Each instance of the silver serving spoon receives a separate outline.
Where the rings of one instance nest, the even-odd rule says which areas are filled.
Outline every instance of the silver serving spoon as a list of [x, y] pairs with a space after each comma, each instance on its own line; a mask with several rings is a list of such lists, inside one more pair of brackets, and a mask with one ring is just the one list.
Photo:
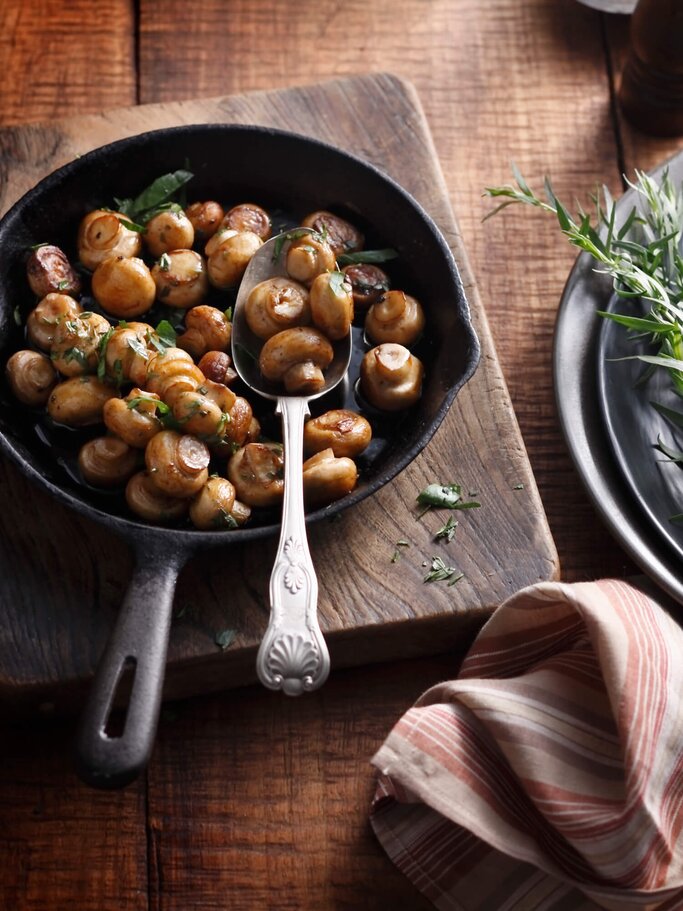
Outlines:
[[[346, 377], [352, 350], [351, 332], [345, 339], [334, 343], [334, 359], [325, 373], [325, 385], [319, 392], [308, 396], [288, 395], [261, 375], [258, 364], [258, 353], [263, 342], [251, 332], [245, 318], [244, 305], [252, 289], [262, 281], [277, 276], [286, 276], [285, 260], [290, 241], [279, 236], [267, 241], [251, 259], [240, 285], [233, 314], [232, 335], [232, 355], [235, 370], [248, 387], [257, 394], [276, 401], [276, 411], [282, 418], [284, 455], [284, 495], [280, 538], [270, 581], [270, 620], [257, 656], [257, 675], [266, 687], [294, 696], [316, 689], [324, 683], [330, 671], [329, 653], [320, 629], [317, 614], [318, 585], [306, 535], [302, 472], [304, 419], [309, 413], [308, 403], [335, 388]], [[306, 229], [294, 229], [294, 236]]]

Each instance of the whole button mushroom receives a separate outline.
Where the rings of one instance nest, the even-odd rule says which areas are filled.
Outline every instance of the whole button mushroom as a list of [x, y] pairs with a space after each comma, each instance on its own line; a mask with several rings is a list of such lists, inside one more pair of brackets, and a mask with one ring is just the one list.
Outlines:
[[135, 387], [130, 392], [124, 399], [116, 398], [109, 399], [105, 404], [103, 410], [103, 419], [106, 427], [133, 448], [144, 449], [152, 438], [162, 430], [162, 424], [157, 415], [157, 408], [161, 400], [158, 396]]
[[365, 325], [365, 332], [371, 340], [376, 343], [392, 342], [408, 346], [414, 343], [419, 337], [424, 329], [425, 319], [423, 308], [416, 299], [400, 290], [393, 290], [387, 292], [374, 304], [370, 308], [366, 316]]
[[372, 436], [371, 425], [364, 416], [347, 409], [334, 409], [309, 420], [304, 427], [304, 448], [307, 453], [316, 453], [330, 448], [336, 457], [345, 457], [354, 458], [365, 450], [371, 442]]
[[404, 409], [413, 405], [420, 399], [423, 374], [423, 364], [405, 346], [393, 343], [385, 343], [368, 351], [361, 362], [360, 379], [361, 392], [372, 405], [381, 410], [392, 411]]
[[136, 451], [120, 438], [113, 436], [102, 436], [89, 441], [81, 447], [78, 457], [78, 464], [82, 476], [87, 483], [96, 487], [108, 488], [123, 485], [137, 469], [138, 457]]
[[307, 215], [302, 221], [302, 226], [312, 228], [319, 234], [325, 237], [331, 248], [336, 258], [345, 253], [356, 252], [362, 250], [364, 242], [363, 234], [348, 221], [326, 210], [320, 210]]
[[274, 505], [281, 501], [284, 490], [284, 462], [281, 444], [250, 443], [237, 451], [229, 461], [227, 470], [228, 478], [234, 486], [239, 500], [249, 506], [262, 507]]
[[201, 358], [207, 351], [225, 351], [230, 345], [232, 326], [224, 312], [215, 307], [206, 305], [199, 305], [189, 310], [185, 318], [185, 328], [183, 333], [177, 337], [176, 342], [177, 346], [186, 350], [195, 358]]
[[319, 239], [317, 235], [308, 233], [292, 240], [287, 250], [285, 261], [286, 270], [289, 276], [306, 285], [310, 285], [317, 276], [324, 272], [336, 270], [336, 258], [331, 246], [325, 240]]
[[365, 311], [381, 297], [383, 293], [390, 289], [390, 281], [386, 272], [376, 265], [362, 263], [347, 265], [342, 270], [352, 287], [352, 292], [355, 308], [361, 311]]
[[356, 466], [352, 459], [345, 457], [337, 458], [331, 448], [317, 453], [302, 464], [304, 493], [306, 501], [309, 505], [321, 505], [332, 502], [350, 493], [356, 486], [358, 475]]
[[148, 347], [150, 340], [156, 337], [151, 327], [144, 323], [131, 322], [112, 330], [103, 347], [104, 362], [107, 375], [119, 381], [130, 381], [138, 385], [144, 385], [146, 378], [148, 362], [152, 355]]
[[164, 304], [181, 309], [188, 309], [200, 303], [206, 295], [209, 287], [205, 262], [201, 255], [194, 250], [177, 249], [164, 254], [151, 270], [151, 275], [155, 286], [157, 299]]
[[59, 372], [65, 376], [76, 376], [88, 373], [93, 373], [97, 370], [102, 340], [111, 327], [108, 321], [97, 313], [86, 311], [70, 319], [62, 320], [56, 325], [51, 351], [51, 357], [53, 364]]
[[65, 254], [59, 247], [49, 244], [41, 244], [34, 248], [27, 262], [27, 277], [32, 291], [37, 297], [42, 298], [51, 293], [63, 293], [67, 295], [79, 295], [81, 290], [81, 280]]
[[79, 376], [65, 380], [54, 387], [48, 400], [47, 407], [49, 416], [57, 423], [72, 427], [83, 427], [102, 422], [104, 404], [110, 399], [117, 396], [116, 389], [93, 376]]
[[152, 482], [151, 477], [147, 472], [143, 471], [132, 476], [128, 482], [125, 493], [126, 501], [132, 512], [149, 522], [156, 524], [169, 524], [182, 518], [187, 514], [189, 503], [188, 498], [179, 498], [168, 495], [162, 491]]
[[257, 337], [265, 340], [285, 329], [298, 326], [308, 325], [311, 321], [309, 291], [305, 286], [290, 278], [279, 276], [260, 281], [251, 291], [244, 305], [244, 314], [250, 329]]
[[317, 392], [324, 386], [325, 380], [323, 372], [332, 362], [334, 352], [331, 343], [321, 331], [312, 327], [297, 327], [283, 331], [265, 341], [259, 356], [259, 365], [262, 375], [268, 380], [284, 383], [286, 391], [290, 393], [311, 394]]
[[152, 256], [159, 257], [164, 253], [175, 250], [191, 248], [194, 242], [194, 228], [191, 221], [182, 210], [177, 211], [171, 209], [158, 213], [147, 222], [144, 238], [147, 247]]
[[15, 352], [9, 359], [6, 366], [6, 373], [9, 384], [14, 395], [20, 402], [31, 407], [38, 407], [47, 403], [51, 392], [58, 380], [58, 376], [49, 358], [43, 354], [33, 350], [28, 349]]
[[88, 269], [93, 271], [106, 259], [113, 256], [130, 257], [138, 257], [143, 246], [140, 233], [125, 226], [130, 223], [126, 216], [119, 213], [103, 210], [94, 210], [87, 214], [81, 221], [78, 232], [78, 252], [80, 262]]
[[231, 514], [235, 503], [235, 489], [232, 483], [223, 477], [210, 477], [204, 486], [191, 501], [189, 510], [192, 523], [201, 530], [216, 530], [237, 527], [237, 520], [233, 518]]
[[76, 300], [67, 294], [59, 293], [48, 293], [29, 314], [27, 320], [27, 336], [32, 343], [43, 350], [47, 351], [51, 349], [56, 329], [60, 322], [73, 319], [82, 312], [82, 307]]
[[225, 215], [223, 219], [223, 226], [238, 232], [251, 232], [257, 235], [264, 241], [270, 237], [272, 228], [269, 214], [261, 207], [252, 203], [242, 203], [231, 208]]
[[332, 341], [337, 341], [347, 336], [350, 331], [353, 318], [353, 304], [352, 289], [350, 283], [345, 280], [343, 273], [336, 271], [323, 273], [316, 277], [311, 286], [310, 293], [310, 304], [313, 323]]
[[195, 437], [188, 434], [180, 434], [174, 431], [164, 430], [154, 436], [147, 445], [145, 452], [145, 461], [152, 483], [162, 492], [174, 497], [191, 497], [199, 491], [208, 478], [208, 469], [210, 454], [206, 445]]
[[207, 269], [210, 283], [216, 288], [223, 289], [234, 287], [238, 285], [252, 257], [262, 245], [263, 241], [256, 233], [248, 231], [231, 234], [228, 230], [226, 236], [208, 256]]
[[106, 312], [121, 319], [128, 319], [145, 313], [152, 307], [156, 294], [156, 287], [149, 269], [142, 259], [117, 255], [107, 258], [97, 266], [92, 278], [92, 291], [97, 301]]
[[197, 366], [207, 378], [217, 383], [222, 383], [227, 386], [237, 379], [237, 374], [232, 365], [231, 357], [225, 351], [209, 351], [202, 356]]
[[222, 206], [217, 202], [211, 200], [207, 201], [193, 203], [187, 207], [186, 214], [192, 225], [195, 233], [195, 237], [199, 242], [204, 243], [215, 234], [221, 223], [224, 216], [224, 211]]

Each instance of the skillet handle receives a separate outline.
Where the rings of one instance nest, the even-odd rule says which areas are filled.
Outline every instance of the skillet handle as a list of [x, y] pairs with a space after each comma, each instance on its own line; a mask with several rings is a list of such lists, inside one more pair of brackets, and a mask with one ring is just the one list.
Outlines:
[[[98, 667], [76, 736], [76, 771], [83, 781], [95, 787], [110, 789], [122, 787], [135, 779], [147, 764], [153, 748], [159, 714], [175, 588], [179, 571], [187, 555], [157, 546], [150, 547], [148, 541], [136, 547], [136, 565], [121, 610]], [[126, 705], [122, 707], [123, 729], [119, 736], [108, 727], [119, 683], [130, 687]]]

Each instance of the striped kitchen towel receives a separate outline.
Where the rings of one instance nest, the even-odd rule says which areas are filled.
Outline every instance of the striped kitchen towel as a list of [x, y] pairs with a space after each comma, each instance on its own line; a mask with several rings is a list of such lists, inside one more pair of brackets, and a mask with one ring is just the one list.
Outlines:
[[400, 720], [373, 759], [379, 775], [371, 820], [375, 832], [391, 859], [439, 909], [455, 911], [672, 911], [683, 906], [683, 632], [666, 612], [638, 589], [619, 581], [574, 584], [545, 583], [520, 591], [497, 610], [476, 639], [455, 680], [430, 688]]

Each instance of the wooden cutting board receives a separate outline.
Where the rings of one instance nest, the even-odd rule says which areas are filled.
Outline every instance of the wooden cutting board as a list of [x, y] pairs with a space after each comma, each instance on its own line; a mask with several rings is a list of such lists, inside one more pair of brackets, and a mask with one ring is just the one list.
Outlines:
[[[558, 577], [557, 557], [525, 451], [425, 118], [413, 87], [389, 75], [372, 75], [282, 91], [135, 107], [49, 123], [0, 129], [0, 210], [4, 211], [40, 178], [77, 155], [115, 139], [156, 128], [196, 122], [224, 122], [269, 125], [320, 138], [367, 159], [390, 174], [417, 198], [443, 231], [458, 263], [482, 347], [481, 363], [425, 451], [390, 484], [333, 522], [315, 525], [310, 546], [319, 575], [321, 626], [330, 646], [333, 668], [443, 651], [465, 643], [502, 600], [525, 585]], [[1, 463], [0, 474], [3, 507], [0, 516], [0, 698], [6, 709], [60, 712], [78, 707], [115, 620], [133, 565], [126, 546], [108, 531], [78, 516], [27, 483], [12, 464]], [[267, 622], [268, 581], [275, 540], [228, 547], [194, 559], [181, 574], [176, 595], [165, 694], [175, 698], [255, 681], [255, 654]], [[456, 514], [460, 524], [451, 543], [436, 542], [433, 537], [448, 515], [438, 509], [418, 519], [415, 495], [430, 482], [457, 483], [476, 494], [482, 508]], [[424, 582], [425, 566], [436, 553], [465, 575], [456, 585]], [[235, 630], [233, 643], [224, 650], [215, 641], [222, 631]], [[407, 540], [411, 546], [396, 548], [398, 540]]]

